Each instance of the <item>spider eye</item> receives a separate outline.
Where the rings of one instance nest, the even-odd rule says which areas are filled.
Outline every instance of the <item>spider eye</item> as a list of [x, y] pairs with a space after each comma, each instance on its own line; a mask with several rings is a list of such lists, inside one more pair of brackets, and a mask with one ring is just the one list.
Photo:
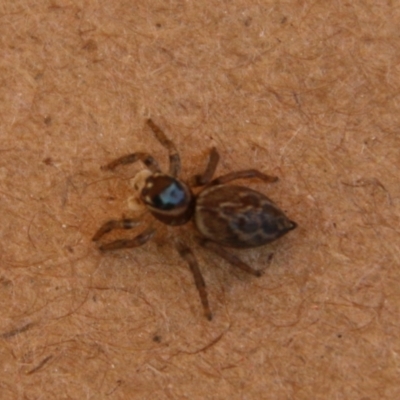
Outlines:
[[147, 180], [144, 188], [142, 192], [142, 198], [147, 205], [162, 210], [171, 210], [185, 204], [187, 195], [185, 189], [179, 181], [169, 176], [150, 176]]
[[183, 189], [177, 182], [173, 182], [165, 189], [157, 195], [152, 198], [153, 205], [158, 208], [165, 210], [173, 209], [183, 203], [185, 199], [185, 193]]

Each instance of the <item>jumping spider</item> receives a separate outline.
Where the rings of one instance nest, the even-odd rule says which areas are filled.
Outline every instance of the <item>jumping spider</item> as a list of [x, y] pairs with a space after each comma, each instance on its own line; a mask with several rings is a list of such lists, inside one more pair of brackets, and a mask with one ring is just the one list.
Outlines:
[[[170, 165], [168, 174], [162, 173], [156, 160], [148, 153], [138, 152], [121, 157], [109, 163], [103, 169], [112, 170], [121, 165], [127, 165], [141, 160], [150, 171], [140, 192], [140, 198], [153, 217], [165, 224], [175, 226], [187, 224], [192, 218], [200, 236], [197, 240], [200, 245], [212, 251], [233, 265], [255, 276], [261, 276], [261, 272], [252, 268], [224, 247], [243, 248], [251, 248], [266, 244], [284, 235], [289, 231], [295, 229], [297, 225], [294, 221], [289, 220], [285, 215], [272, 201], [262, 194], [246, 187], [226, 184], [237, 179], [258, 178], [268, 183], [275, 182], [278, 178], [266, 175], [254, 169], [245, 170], [234, 172], [212, 179], [219, 160], [219, 154], [214, 146], [211, 150], [207, 166], [203, 174], [195, 176], [188, 184], [178, 178], [181, 168], [180, 156], [173, 143], [152, 120], [148, 118], [147, 123], [162, 146], [168, 150]], [[206, 318], [211, 321], [212, 315], [208, 301], [206, 286], [196, 259], [191, 249], [182, 240], [177, 240], [175, 245], [180, 256], [188, 263], [198, 290]], [[156, 230], [151, 226], [132, 239], [121, 239], [100, 245], [99, 250], [108, 251], [141, 246], [151, 239]], [[97, 242], [105, 234], [115, 229], [130, 229], [137, 225], [137, 221], [131, 219], [109, 220], [94, 234], [93, 241]], [[191, 187], [204, 186], [197, 195], [193, 194]]]

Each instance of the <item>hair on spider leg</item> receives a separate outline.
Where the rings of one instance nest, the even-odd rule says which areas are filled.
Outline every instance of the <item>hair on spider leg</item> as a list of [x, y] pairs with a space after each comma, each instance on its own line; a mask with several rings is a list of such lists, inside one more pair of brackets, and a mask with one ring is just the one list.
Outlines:
[[[261, 246], [276, 240], [297, 227], [296, 223], [288, 218], [282, 210], [271, 200], [263, 194], [244, 186], [229, 184], [238, 179], [256, 178], [266, 183], [273, 183], [277, 181], [277, 177], [267, 175], [256, 169], [251, 169], [231, 172], [213, 179], [220, 157], [217, 149], [212, 147], [205, 170], [186, 182], [179, 178], [181, 163], [179, 154], [173, 142], [168, 138], [160, 127], [154, 123], [152, 119], [148, 119], [146, 123], [160, 144], [169, 152], [169, 173], [162, 173], [158, 163], [149, 153], [143, 152], [130, 153], [108, 163], [103, 169], [112, 170], [121, 165], [125, 166], [141, 160], [148, 170], [140, 187], [139, 199], [155, 219], [162, 223], [171, 227], [185, 225], [191, 220], [201, 237], [198, 242], [202, 248], [212, 252], [234, 266], [256, 277], [260, 277], [264, 272], [253, 268], [231, 252], [229, 248], [246, 249]], [[207, 288], [196, 258], [192, 250], [180, 239], [170, 238], [174, 240], [176, 249], [191, 271], [198, 291], [204, 314], [209, 321], [213, 318], [208, 300]], [[148, 242], [155, 234], [155, 230], [151, 225], [141, 233], [131, 238], [125, 238], [98, 245], [103, 252], [141, 246]], [[106, 234], [114, 230], [129, 229], [135, 226], [136, 220], [123, 219], [109, 221], [103, 224], [92, 239], [97, 242]], [[192, 192], [192, 187], [202, 187], [196, 195]], [[267, 261], [271, 261], [272, 253]]]

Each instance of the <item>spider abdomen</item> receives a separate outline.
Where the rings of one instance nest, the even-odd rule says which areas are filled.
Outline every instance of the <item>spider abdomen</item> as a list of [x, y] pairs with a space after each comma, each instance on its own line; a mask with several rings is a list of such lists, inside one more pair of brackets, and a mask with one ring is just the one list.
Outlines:
[[284, 213], [268, 198], [262, 194], [246, 187], [226, 185], [218, 185], [205, 188], [198, 196], [195, 211], [195, 223], [197, 228], [204, 237], [224, 246], [239, 248], [249, 248], [263, 245], [277, 239], [296, 227], [296, 223], [288, 219]]

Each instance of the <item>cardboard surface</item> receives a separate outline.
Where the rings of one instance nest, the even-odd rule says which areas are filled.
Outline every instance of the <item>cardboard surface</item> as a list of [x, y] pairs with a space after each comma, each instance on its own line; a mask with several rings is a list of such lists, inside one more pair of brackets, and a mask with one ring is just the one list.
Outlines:
[[[71, 1], [35, 2], [22, 0], [1, 6], [0, 167], [1, 250], [0, 255], [0, 399], [399, 399], [399, 165], [399, 36], [400, 10], [393, 2], [369, 0], [360, 3], [277, 1], [188, 2], [140, 1], [85, 2], [81, 6]], [[217, 175], [251, 167], [281, 178], [271, 186], [255, 181], [241, 182], [270, 196], [300, 227], [269, 246], [235, 253], [252, 266], [266, 272], [261, 278], [249, 277], [195, 244], [192, 225], [176, 228], [159, 227], [156, 238], [141, 248], [101, 254], [90, 239], [104, 221], [132, 214], [130, 179], [144, 166], [137, 164], [109, 173], [99, 167], [129, 152], [148, 151], [168, 170], [167, 154], [144, 124], [150, 115], [180, 149], [184, 180], [204, 169], [210, 147], [216, 146], [222, 156]], [[205, 320], [192, 276], [171, 242], [179, 236], [192, 246], [206, 280], [214, 321]], [[144, 224], [135, 231], [111, 234], [107, 239], [135, 235], [152, 219], [144, 215]]]

